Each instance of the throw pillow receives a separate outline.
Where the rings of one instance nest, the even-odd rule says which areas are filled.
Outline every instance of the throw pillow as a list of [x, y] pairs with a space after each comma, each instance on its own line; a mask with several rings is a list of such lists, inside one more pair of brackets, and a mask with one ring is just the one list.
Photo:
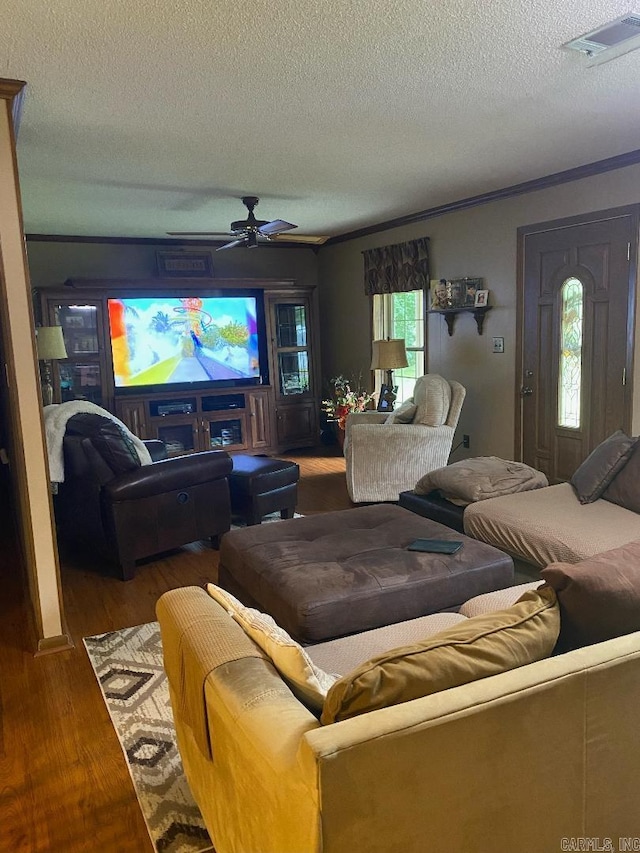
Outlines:
[[551, 587], [546, 586], [526, 592], [517, 603], [507, 609], [469, 619], [413, 645], [395, 649], [371, 659], [337, 681], [328, 691], [321, 719], [325, 725], [371, 711], [412, 700], [516, 668], [550, 656], [557, 641], [559, 630], [559, 611], [555, 593]]
[[417, 411], [417, 407], [412, 401], [405, 401], [399, 408], [391, 413], [384, 422], [386, 424], [395, 424], [393, 423], [405, 424], [412, 423]]
[[613, 480], [603, 493], [602, 498], [632, 511], [640, 514], [640, 440], [634, 446], [633, 452], [624, 466], [615, 476]]
[[417, 412], [413, 422], [437, 427], [446, 423], [451, 401], [451, 388], [448, 382], [442, 377], [436, 374], [427, 374], [416, 381], [413, 400], [417, 407]]
[[67, 422], [66, 431], [70, 434], [80, 435], [90, 438], [94, 447], [114, 474], [120, 474], [139, 468], [141, 464], [136, 448], [130, 438], [116, 422], [99, 414], [82, 412], [72, 416]]
[[622, 469], [632, 454], [637, 439], [628, 437], [622, 430], [618, 430], [595, 448], [585, 461], [581, 464], [573, 475], [570, 481], [581, 504], [591, 503], [600, 498], [614, 478]]
[[564, 651], [599, 642], [640, 630], [640, 542], [633, 542], [626, 545], [597, 555], [574, 564], [560, 562], [551, 564], [540, 572], [544, 580], [555, 589], [560, 606], [561, 626], [558, 650]]
[[244, 605], [230, 593], [209, 582], [207, 591], [238, 623], [249, 637], [268, 655], [275, 667], [297, 697], [310, 708], [317, 711], [321, 710], [328, 690], [337, 679], [337, 675], [328, 674], [315, 665], [304, 649], [268, 615]]

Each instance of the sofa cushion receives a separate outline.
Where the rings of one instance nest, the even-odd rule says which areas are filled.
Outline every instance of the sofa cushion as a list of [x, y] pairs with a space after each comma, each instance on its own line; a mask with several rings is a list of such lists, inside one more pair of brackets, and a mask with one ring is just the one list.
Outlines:
[[615, 476], [602, 495], [602, 498], [636, 513], [640, 514], [640, 440], [635, 445], [632, 453], [627, 462]]
[[229, 613], [245, 632], [269, 657], [275, 667], [297, 697], [310, 708], [317, 711], [321, 710], [328, 690], [339, 676], [326, 673], [315, 665], [303, 648], [269, 616], [258, 610], [244, 606], [241, 602], [228, 592], [209, 582], [207, 592]]
[[559, 611], [554, 590], [546, 584], [539, 589], [526, 592], [517, 603], [508, 609], [472, 618], [436, 635], [413, 645], [401, 647], [375, 657], [337, 681], [328, 691], [321, 718], [324, 725], [425, 696], [525, 665], [549, 656], [555, 647], [559, 631]]
[[637, 439], [627, 436], [622, 430], [618, 430], [598, 445], [578, 468], [571, 478], [570, 482], [574, 488], [579, 500], [583, 504], [590, 503], [600, 498], [609, 485], [626, 464], [633, 452]]
[[640, 540], [573, 564], [560, 562], [554, 563], [541, 571], [541, 575], [547, 583], [555, 589], [559, 601], [561, 617], [561, 628], [558, 646], [560, 652], [599, 642], [640, 630]]
[[115, 474], [121, 474], [142, 467], [135, 445], [121, 427], [114, 421], [99, 414], [84, 412], [73, 415], [67, 422], [66, 433], [73, 435], [79, 435], [90, 438], [92, 444], [103, 460]]
[[416, 381], [413, 401], [418, 408], [413, 422], [436, 427], [445, 424], [447, 419], [451, 401], [451, 388], [448, 382], [442, 377], [436, 374], [427, 374]]

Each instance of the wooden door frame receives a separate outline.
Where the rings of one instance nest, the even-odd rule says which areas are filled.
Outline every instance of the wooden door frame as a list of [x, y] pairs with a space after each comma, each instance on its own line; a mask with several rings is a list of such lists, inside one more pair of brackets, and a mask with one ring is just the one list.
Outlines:
[[516, 309], [516, 338], [515, 401], [514, 459], [522, 461], [523, 457], [523, 429], [521, 388], [523, 384], [524, 348], [524, 278], [525, 240], [529, 236], [547, 231], [552, 231], [629, 216], [632, 218], [635, 241], [631, 246], [629, 269], [629, 294], [626, 337], [626, 380], [630, 390], [625, 399], [625, 416], [630, 424], [633, 410], [634, 380], [633, 376], [638, 244], [640, 225], [640, 204], [634, 204], [518, 227], [517, 232]]

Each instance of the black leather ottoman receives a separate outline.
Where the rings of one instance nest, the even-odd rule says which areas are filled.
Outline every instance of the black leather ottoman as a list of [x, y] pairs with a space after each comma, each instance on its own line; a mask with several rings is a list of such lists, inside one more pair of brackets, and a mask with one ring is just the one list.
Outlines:
[[[247, 604], [270, 614], [276, 622], [302, 643], [313, 643], [406, 620], [438, 611], [455, 608], [473, 596], [512, 585], [514, 569], [511, 558], [499, 550], [397, 506], [380, 504], [288, 520], [280, 523], [229, 531], [222, 539], [218, 583]], [[463, 540], [463, 548], [451, 556], [407, 550], [407, 545], [419, 537]]]
[[400, 506], [424, 517], [445, 525], [460, 532], [464, 532], [463, 521], [464, 507], [452, 503], [441, 496], [438, 490], [425, 494], [417, 494], [413, 491], [405, 491], [400, 493], [398, 502]]
[[263, 456], [240, 455], [232, 456], [233, 469], [229, 477], [229, 484], [232, 513], [243, 518], [248, 526], [260, 524], [263, 516], [279, 510], [283, 519], [293, 517], [297, 499], [297, 484], [299, 477], [299, 466], [295, 463]]

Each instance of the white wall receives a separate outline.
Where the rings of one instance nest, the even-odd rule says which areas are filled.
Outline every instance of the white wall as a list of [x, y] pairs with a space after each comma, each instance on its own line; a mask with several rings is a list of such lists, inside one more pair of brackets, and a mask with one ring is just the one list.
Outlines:
[[[467, 455], [497, 455], [513, 459], [516, 394], [516, 259], [517, 227], [640, 202], [640, 166], [634, 166], [449, 214], [422, 222], [323, 248], [320, 254], [320, 303], [324, 375], [368, 373], [371, 345], [368, 297], [364, 296], [362, 250], [426, 236], [430, 237], [432, 278], [483, 277], [490, 294], [491, 311], [486, 316], [483, 336], [479, 336], [472, 315], [463, 314], [457, 317], [453, 337], [449, 337], [443, 317], [432, 314], [428, 321], [428, 370], [459, 380], [468, 390], [458, 429], [458, 440], [464, 432], [472, 437], [469, 451], [457, 450], [454, 460]], [[491, 353], [492, 336], [505, 337], [504, 355]], [[634, 398], [634, 434], [640, 432], [640, 392]], [[639, 355], [636, 347], [635, 384], [640, 383]]]

